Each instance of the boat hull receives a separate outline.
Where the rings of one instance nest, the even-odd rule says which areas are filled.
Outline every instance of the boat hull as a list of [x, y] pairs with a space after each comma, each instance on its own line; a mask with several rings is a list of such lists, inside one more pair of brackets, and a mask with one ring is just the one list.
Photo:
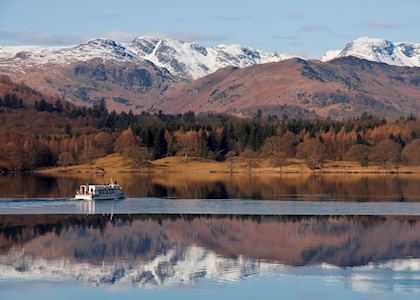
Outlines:
[[124, 196], [120, 194], [120, 195], [81, 195], [76, 195], [74, 199], [77, 200], [120, 200], [125, 198]]

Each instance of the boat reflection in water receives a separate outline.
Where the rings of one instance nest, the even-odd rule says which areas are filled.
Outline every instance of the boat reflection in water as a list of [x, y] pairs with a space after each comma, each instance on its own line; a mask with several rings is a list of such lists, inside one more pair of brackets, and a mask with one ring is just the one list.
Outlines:
[[82, 201], [79, 203], [80, 211], [81, 213], [91, 215], [91, 214], [95, 214], [95, 200], [90, 200], [88, 201]]
[[0, 280], [77, 280], [92, 286], [127, 286], [143, 288], [156, 288], [198, 284], [203, 280], [226, 284], [241, 281], [256, 275], [319, 277], [327, 281], [332, 279], [340, 281], [350, 290], [366, 292], [392, 290], [411, 292], [420, 292], [420, 217], [292, 217], [246, 216], [130, 215], [115, 215], [111, 218], [106, 215], [42, 215], [10, 216], [0, 217]]

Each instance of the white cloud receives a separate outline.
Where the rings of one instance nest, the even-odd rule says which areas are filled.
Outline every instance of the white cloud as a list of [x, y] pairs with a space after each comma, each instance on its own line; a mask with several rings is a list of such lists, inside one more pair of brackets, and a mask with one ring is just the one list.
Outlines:
[[370, 28], [390, 29], [398, 29], [402, 28], [402, 25], [396, 22], [390, 21], [384, 20], [386, 21], [380, 20], [371, 20], [364, 23], [363, 26]]
[[76, 44], [81, 42], [85, 39], [80, 36], [60, 35], [44, 32], [32, 32], [20, 31], [16, 32], [6, 31], [0, 31], [0, 40], [10, 41], [18, 43], [30, 44], [45, 45], [67, 45]]
[[118, 31], [110, 31], [103, 34], [89, 37], [89, 39], [96, 38], [105, 38], [114, 40], [118, 42], [129, 42], [136, 38], [138, 35], [135, 34], [130, 32]]
[[114, 40], [118, 42], [129, 42], [141, 35], [146, 36], [152, 36], [160, 38], [170, 38], [188, 41], [222, 41], [229, 37], [221, 34], [189, 32], [178, 32], [170, 33], [152, 32], [140, 34], [135, 34], [131, 32], [119, 31], [111, 31], [96, 35], [61, 35], [45, 32], [32, 32], [20, 31], [16, 32], [6, 31], [0, 31], [0, 41], [31, 45], [72, 45], [81, 43], [94, 38], [105, 38]]
[[147, 36], [151, 36], [161, 38], [168, 38], [177, 39], [189, 42], [198, 41], [220, 41], [225, 40], [229, 38], [230, 37], [225, 35], [219, 34], [204, 33], [192, 32], [176, 32], [170, 33], [154, 32], [150, 32], [148, 33], [144, 33], [143, 35]]

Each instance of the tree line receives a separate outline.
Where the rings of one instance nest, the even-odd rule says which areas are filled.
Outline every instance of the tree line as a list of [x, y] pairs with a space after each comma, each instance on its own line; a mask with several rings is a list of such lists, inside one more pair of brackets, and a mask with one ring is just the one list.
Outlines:
[[[100, 101], [92, 107], [78, 107], [67, 102], [59, 100], [49, 102], [45, 100], [35, 101], [32, 108], [20, 102], [15, 96], [2, 97], [0, 104], [4, 107], [7, 99], [8, 108], [18, 109], [55, 114], [63, 116], [62, 133], [53, 135], [48, 132], [41, 134], [33, 134], [16, 130], [0, 131], [0, 169], [17, 170], [29, 170], [49, 166], [66, 166], [89, 162], [97, 158], [113, 153], [119, 153], [131, 159], [138, 165], [146, 165], [153, 160], [169, 156], [183, 156], [187, 162], [190, 157], [199, 157], [219, 161], [233, 161], [239, 157], [247, 162], [250, 169], [256, 166], [257, 161], [261, 158], [268, 159], [273, 166], [283, 167], [292, 159], [303, 159], [311, 169], [322, 168], [325, 160], [338, 160], [357, 161], [362, 165], [377, 164], [387, 167], [405, 164], [420, 164], [420, 124], [413, 115], [390, 122], [366, 113], [357, 118], [342, 121], [330, 120], [281, 119], [270, 116], [265, 118], [257, 115], [251, 119], [245, 119], [219, 114], [196, 114], [189, 112], [182, 114], [168, 115], [161, 112], [134, 114], [130, 112], [117, 113], [108, 111], [104, 101]], [[80, 132], [71, 127], [73, 122], [84, 120], [94, 129], [86, 132]]]

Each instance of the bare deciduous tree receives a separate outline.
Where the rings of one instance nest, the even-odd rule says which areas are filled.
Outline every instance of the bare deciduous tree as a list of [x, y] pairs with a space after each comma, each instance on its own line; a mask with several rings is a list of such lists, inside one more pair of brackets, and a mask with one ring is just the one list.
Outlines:
[[274, 166], [279, 168], [280, 173], [282, 173], [283, 169], [283, 167], [287, 165], [288, 164], [287, 160], [287, 156], [285, 152], [276, 152], [278, 153], [273, 153], [271, 160], [271, 161], [273, 165]]
[[233, 151], [229, 151], [225, 156], [226, 161], [230, 162], [229, 163], [229, 167], [230, 173], [233, 173], [235, 157], [236, 157], [236, 153]]
[[246, 160], [248, 168], [248, 172], [252, 172], [252, 168], [254, 168], [258, 166], [258, 162], [257, 160], [258, 156], [256, 152], [249, 149], [247, 149], [241, 153], [241, 157], [242, 157]]
[[306, 160], [307, 166], [311, 169], [322, 169], [324, 163], [326, 152], [325, 147], [318, 138], [309, 138], [297, 146], [297, 157], [303, 158]]
[[405, 146], [402, 152], [402, 156], [404, 160], [407, 164], [412, 165], [419, 165], [420, 163], [420, 139], [414, 139], [414, 140], [409, 143], [409, 144]]
[[357, 161], [361, 166], [366, 167], [367, 167], [369, 163], [369, 159], [370, 147], [365, 145], [359, 144], [355, 145], [354, 145], [345, 153], [344, 158], [344, 160], [349, 161]]
[[381, 165], [385, 168], [390, 168], [388, 167], [396, 166], [400, 163], [401, 159], [401, 146], [397, 143], [389, 139], [386, 139], [381, 142], [372, 149], [369, 156], [369, 160], [377, 163]]

